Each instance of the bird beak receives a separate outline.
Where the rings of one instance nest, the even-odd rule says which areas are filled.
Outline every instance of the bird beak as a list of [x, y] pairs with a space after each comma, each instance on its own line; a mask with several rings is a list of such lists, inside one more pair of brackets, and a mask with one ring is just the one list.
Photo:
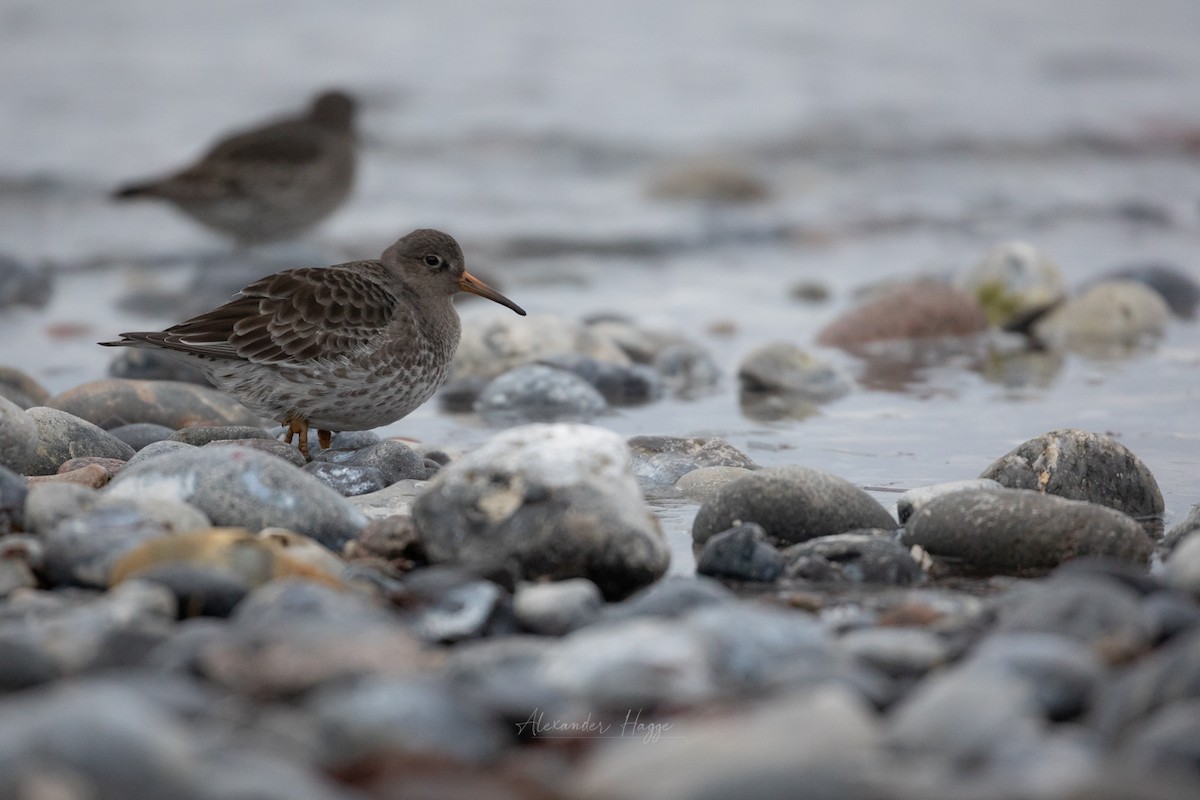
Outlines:
[[511, 309], [520, 315], [525, 316], [526, 312], [519, 306], [505, 296], [468, 273], [464, 272], [458, 284], [459, 288], [463, 291], [483, 297], [505, 306]]

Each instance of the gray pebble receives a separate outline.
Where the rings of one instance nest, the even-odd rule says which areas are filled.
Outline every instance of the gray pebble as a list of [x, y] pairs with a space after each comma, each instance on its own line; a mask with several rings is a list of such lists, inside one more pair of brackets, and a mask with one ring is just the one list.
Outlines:
[[265, 430], [256, 426], [238, 425], [231, 425], [209, 426], [199, 425], [183, 428], [172, 433], [170, 440], [198, 446], [202, 446], [211, 442], [218, 441], [259, 439], [267, 440], [272, 438]]
[[84, 457], [113, 458], [127, 460], [134, 456], [133, 449], [106, 431], [91, 423], [74, 415], [54, 408], [44, 407], [33, 407], [26, 412], [36, 425], [38, 433], [38, 444], [35, 452], [26, 465], [26, 475], [54, 475], [62, 463], [73, 458]]
[[109, 430], [112, 435], [129, 445], [135, 451], [140, 451], [148, 445], [161, 441], [168, 440], [174, 435], [175, 431], [165, 426], [151, 423], [133, 423], [116, 427]]
[[762, 528], [754, 523], [746, 523], [716, 535], [707, 540], [697, 560], [696, 573], [724, 579], [753, 582], [771, 583], [783, 574], [784, 558], [768, 540]]
[[604, 603], [602, 594], [595, 584], [583, 578], [575, 578], [562, 581], [521, 585], [513, 596], [513, 607], [516, 618], [521, 627], [532, 633], [551, 636], [560, 636], [587, 625], [596, 619]]
[[924, 573], [906, 548], [894, 539], [890, 530], [872, 530], [851, 532], [820, 537], [788, 547], [782, 554], [785, 572], [788, 578], [820, 582], [908, 585], [922, 581]]
[[0, 466], [0, 535], [8, 534], [17, 531], [24, 530], [25, 506], [28, 490], [26, 482], [24, 478], [6, 467]]
[[712, 499], [722, 487], [731, 482], [749, 474], [753, 471], [744, 467], [724, 466], [714, 466], [710, 467], [701, 467], [686, 473], [677, 480], [674, 485], [684, 496], [693, 501], [701, 503], [705, 503]]
[[537, 422], [588, 422], [607, 408], [607, 403], [591, 384], [573, 372], [537, 364], [532, 364], [515, 368], [495, 378], [483, 389], [473, 408], [491, 425], [501, 426]]
[[899, 521], [903, 526], [913, 514], [930, 501], [940, 496], [966, 491], [978, 491], [1001, 490], [1005, 487], [997, 481], [987, 478], [977, 478], [948, 482], [918, 487], [903, 492], [897, 499], [897, 512]]
[[641, 435], [632, 437], [627, 442], [631, 454], [634, 474], [640, 481], [653, 485], [672, 485], [686, 474], [702, 467], [724, 466], [754, 469], [758, 466], [747, 456], [725, 440], [715, 437], [685, 437]]
[[381, 470], [373, 467], [313, 461], [304, 466], [303, 470], [334, 490], [343, 497], [357, 496], [379, 491], [388, 485]]
[[322, 451], [314, 451], [313, 461], [368, 468], [378, 470], [383, 482], [383, 486], [388, 486], [402, 480], [423, 480], [427, 477], [424, 456], [400, 441], [386, 440], [367, 444], [359, 448], [353, 449], [347, 448]]
[[17, 473], [25, 474], [26, 470], [34, 460], [38, 451], [39, 439], [39, 427], [36, 421], [20, 407], [4, 397], [0, 397], [0, 467], [4, 467]]

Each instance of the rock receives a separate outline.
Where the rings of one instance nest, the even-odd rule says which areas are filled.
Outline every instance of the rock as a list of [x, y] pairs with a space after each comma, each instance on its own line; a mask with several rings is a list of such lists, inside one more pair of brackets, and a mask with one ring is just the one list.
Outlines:
[[1066, 561], [1083, 556], [1104, 556], [1140, 563], [1148, 561], [1154, 545], [1141, 526], [1122, 513], [1094, 504], [1026, 490], [959, 492], [933, 499], [907, 520], [901, 539], [906, 546], [920, 546], [932, 556], [962, 565], [966, 570], [991, 574], [1037, 574], [1047, 571]]
[[560, 354], [578, 354], [601, 361], [627, 365], [629, 359], [608, 337], [592, 328], [555, 316], [533, 314], [520, 319], [519, 324], [499, 314], [482, 313], [465, 319], [460, 343], [452, 364], [450, 378], [457, 379], [472, 376], [493, 378], [518, 366], [528, 364]]
[[424, 457], [409, 446], [395, 440], [386, 440], [367, 444], [361, 447], [348, 449], [312, 450], [314, 463], [325, 462], [344, 466], [365, 468], [378, 470], [383, 483], [382, 488], [403, 480], [425, 480], [427, 475]]
[[197, 446], [201, 446], [218, 441], [243, 440], [257, 439], [262, 440], [274, 440], [263, 428], [247, 425], [195, 425], [172, 432], [170, 440]]
[[166, 426], [149, 423], [133, 423], [116, 427], [109, 430], [112, 435], [129, 445], [135, 451], [139, 451], [149, 445], [161, 441], [168, 440], [176, 433]]
[[897, 512], [900, 523], [905, 524], [909, 518], [931, 500], [949, 494], [960, 492], [974, 492], [994, 490], [1002, 490], [1006, 487], [996, 481], [988, 478], [980, 478], [948, 482], [919, 487], [903, 492], [897, 499]]
[[1079, 718], [1088, 711], [1103, 685], [1105, 677], [1105, 666], [1086, 642], [1076, 638], [1048, 632], [992, 633], [971, 653], [964, 666], [969, 670], [978, 670], [981, 684], [991, 679], [987, 673], [1001, 671], [1022, 681], [1032, 693], [1032, 699], [1045, 717], [1053, 722]]
[[366, 524], [366, 518], [329, 487], [278, 458], [245, 447], [233, 446], [214, 448], [210, 446], [163, 455], [128, 467], [104, 490], [109, 496], [135, 498], [147, 495], [187, 502], [207, 514], [214, 525], [246, 528], [254, 532], [270, 526], [283, 527], [308, 535], [336, 552]]
[[260, 422], [257, 416], [228, 396], [211, 388], [175, 381], [145, 381], [114, 378], [82, 384], [51, 398], [46, 405], [78, 416], [104, 428], [112, 428], [131, 423], [146, 422], [163, 425], [174, 430], [197, 425], [236, 425], [257, 426]]
[[1148, 718], [1160, 709], [1179, 707], [1200, 698], [1200, 630], [1196, 630], [1168, 642], [1158, 649], [1139, 660], [1119, 675], [1097, 699], [1095, 708], [1087, 721], [1101, 733], [1112, 741], [1126, 734], [1132, 726]]
[[640, 481], [652, 485], [667, 486], [675, 483], [684, 475], [701, 467], [724, 466], [757, 469], [757, 465], [747, 456], [723, 439], [712, 437], [682, 437], [642, 435], [631, 437], [627, 442], [631, 455], [634, 474]]
[[1135, 281], [1113, 281], [1095, 285], [1078, 298], [1073, 298], [1040, 318], [1032, 327], [1032, 335], [1043, 347], [1103, 356], [1119, 354], [1154, 341], [1164, 335], [1171, 313], [1165, 301], [1153, 290]]
[[27, 484], [24, 478], [6, 467], [0, 466], [0, 535], [4, 535], [19, 531], [24, 530], [24, 509], [28, 492]]
[[572, 372], [585, 380], [595, 388], [608, 404], [615, 406], [636, 406], [659, 399], [663, 393], [662, 381], [657, 372], [643, 365], [614, 364], [575, 354], [563, 354], [544, 359], [538, 363]]
[[780, 394], [796, 397], [814, 404], [826, 403], [846, 395], [853, 389], [850, 379], [839, 369], [814, 357], [802, 349], [790, 343], [773, 343], [758, 348], [746, 356], [739, 367], [738, 376], [743, 394]]
[[669, 576], [621, 601], [606, 605], [603, 610], [603, 617], [605, 621], [621, 620], [639, 617], [659, 617], [676, 618], [702, 606], [727, 603], [735, 600], [735, 595], [719, 581], [703, 576], [691, 577]]
[[126, 463], [126, 469], [152, 459], [170, 453], [189, 452], [199, 449], [194, 446], [179, 442], [167, 440], [163, 440], [146, 445], [142, 448], [130, 459]]
[[840, 478], [820, 471], [798, 466], [786, 466], [761, 470], [722, 486], [713, 498], [701, 506], [693, 524], [692, 534], [695, 542], [701, 545], [714, 535], [742, 522], [757, 522], [772, 540], [791, 543], [862, 528], [892, 528], [896, 525], [886, 510], [865, 492]]
[[598, 314], [586, 318], [585, 322], [593, 331], [616, 344], [627, 357], [635, 363], [645, 365], [652, 364], [658, 355], [668, 348], [689, 342], [686, 338], [676, 333], [647, 329], [638, 325], [628, 317], [618, 314]]
[[503, 426], [534, 422], [588, 422], [607, 408], [604, 398], [586, 380], [571, 372], [537, 364], [517, 367], [495, 378], [483, 390], [474, 405], [474, 410], [491, 425]]
[[684, 496], [695, 502], [704, 503], [713, 498], [720, 489], [726, 484], [750, 474], [752, 470], [743, 467], [725, 466], [713, 466], [711, 467], [700, 467], [684, 474], [676, 481], [675, 486]]
[[763, 529], [755, 523], [746, 523], [716, 535], [707, 540], [697, 560], [696, 573], [730, 580], [771, 583], [783, 574], [784, 559], [776, 548], [769, 542]]
[[908, 585], [920, 582], [924, 577], [924, 573], [907, 549], [892, 538], [892, 531], [877, 529], [818, 537], [792, 546], [783, 551], [784, 572], [788, 578], [821, 582]]
[[[44, 550], [41, 540], [33, 536], [7, 534], [0, 537], [0, 598], [6, 598], [19, 589], [34, 589], [40, 584], [35, 572], [44, 572]], [[0, 677], [0, 690], [2, 690], [4, 677]], [[0, 675], [3, 675], [3, 665], [0, 663]]]
[[980, 263], [963, 276], [960, 285], [977, 297], [992, 325], [1008, 330], [1022, 330], [1032, 320], [1065, 298], [1065, 286], [1058, 266], [1028, 242], [1012, 241], [998, 245], [988, 252]]
[[945, 639], [930, 631], [916, 628], [878, 627], [850, 631], [840, 638], [839, 646], [856, 660], [895, 678], [910, 680], [918, 679], [949, 661], [953, 650]]
[[525, 584], [519, 587], [513, 597], [513, 607], [516, 618], [522, 628], [532, 633], [550, 636], [561, 636], [589, 624], [597, 618], [604, 603], [603, 596], [594, 583], [581, 577], [549, 583]]
[[1200, 602], [1200, 535], [1193, 534], [1185, 538], [1172, 552], [1165, 565], [1165, 579], [1169, 585], [1189, 594]]
[[271, 455], [302, 469], [308, 462], [295, 446], [269, 438], [250, 438], [248, 439], [216, 439], [202, 446], [203, 449], [224, 449], [232, 447], [253, 450]]
[[21, 370], [12, 367], [0, 366], [0, 397], [7, 399], [22, 409], [43, 405], [49, 398], [49, 392], [36, 380]]
[[1024, 584], [1002, 596], [998, 601], [996, 633], [1026, 632], [1049, 633], [1070, 638], [1087, 644], [1106, 661], [1119, 662], [1137, 656], [1150, 647], [1155, 633], [1142, 609], [1138, 595], [1130, 589], [1110, 579], [1083, 575], [1060, 574], [1044, 581]]
[[608, 599], [622, 597], [662, 576], [669, 562], [669, 551], [655, 519], [646, 508], [630, 466], [629, 452], [620, 437], [606, 430], [575, 424], [529, 425], [503, 432], [442, 470], [413, 505], [413, 519], [431, 562], [455, 561], [489, 570], [509, 563], [527, 580], [585, 577], [595, 582]]
[[101, 494], [82, 486], [73, 484], [39, 484], [29, 486], [24, 511], [24, 528], [27, 532], [43, 535], [61, 521], [79, 513], [99, 499]]
[[1195, 765], [1200, 762], [1200, 698], [1192, 698], [1172, 707], [1160, 708], [1144, 720], [1135, 725], [1121, 744], [1120, 757], [1130, 763], [1138, 764], [1154, 773], [1195, 774]]
[[1113, 280], [1126, 280], [1138, 282], [1157, 292], [1166, 303], [1175, 316], [1186, 319], [1194, 319], [1200, 300], [1200, 284], [1182, 269], [1165, 264], [1150, 263], [1128, 266], [1112, 272], [1100, 279], [1103, 283]]
[[425, 482], [409, 480], [402, 480], [378, 491], [347, 497], [348, 502], [371, 520], [377, 520], [395, 516], [408, 516], [411, 512], [413, 503], [425, 490]]
[[334, 490], [343, 497], [357, 496], [379, 491], [388, 485], [382, 472], [379, 468], [314, 461], [304, 465], [303, 470]]
[[1184, 519], [1173, 525], [1164, 537], [1163, 544], [1168, 551], [1172, 550], [1191, 534], [1200, 531], [1200, 503], [1192, 507]]
[[979, 477], [995, 480], [1008, 488], [1034, 490], [1071, 499], [1095, 503], [1121, 511], [1141, 523], [1149, 535], [1156, 538], [1162, 531], [1164, 505], [1160, 489], [1148, 467], [1133, 453], [1109, 436], [1076, 429], [1064, 429], [1050, 432], [1027, 441], [988, 466]]
[[18, 473], [24, 473], [29, 464], [33, 461], [38, 450], [39, 438], [39, 427], [32, 417], [16, 404], [0, 396], [0, 466]]
[[849, 349], [872, 342], [973, 335], [985, 331], [989, 321], [976, 298], [964, 290], [933, 281], [925, 280], [891, 288], [865, 304], [842, 314], [818, 333], [817, 340], [820, 345]]
[[34, 407], [25, 412], [37, 426], [38, 444], [35, 452], [25, 466], [25, 473], [31, 475], [55, 475], [60, 465], [71, 458], [91, 456], [129, 460], [135, 452], [125, 443], [93, 424], [70, 413], [48, 407]]
[[211, 388], [211, 383], [203, 372], [179, 360], [163, 353], [147, 349], [129, 347], [120, 349], [109, 363], [107, 373], [111, 378], [146, 381], [165, 381], [187, 383]]
[[88, 464], [71, 470], [60, 467], [56, 475], [32, 476], [27, 479], [30, 485], [37, 483], [62, 482], [74, 483], [95, 489], [102, 487], [110, 481], [111, 475], [104, 467], [98, 464]]
[[[412, 630], [424, 641], [436, 644], [450, 644], [484, 635], [497, 627], [504, 628], [499, 618], [506, 614], [507, 597], [501, 587], [491, 581], [479, 579], [458, 580], [455, 585], [443, 587], [431, 596], [429, 603], [418, 611], [411, 620]], [[410, 581], [408, 586], [413, 589], [414, 582]], [[431, 570], [421, 570], [425, 574]]]
[[673, 396], [684, 399], [694, 399], [710, 394], [717, 389], [721, 379], [721, 370], [711, 353], [700, 345], [692, 342], [680, 342], [665, 347], [654, 356], [652, 365], [662, 378], [669, 393]]
[[25, 265], [9, 254], [0, 254], [0, 310], [19, 305], [31, 306], [41, 308], [47, 304], [52, 294], [53, 284], [50, 275], [45, 269], [35, 269]]

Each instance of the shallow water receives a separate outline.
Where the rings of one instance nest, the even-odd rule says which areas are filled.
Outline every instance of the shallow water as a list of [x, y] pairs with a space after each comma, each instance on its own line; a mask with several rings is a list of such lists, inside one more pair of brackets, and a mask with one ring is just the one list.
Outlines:
[[[861, 388], [803, 421], [756, 422], [739, 407], [734, 374], [742, 356], [776, 339], [811, 347], [816, 330], [853, 302], [855, 289], [874, 281], [962, 271], [999, 240], [1028, 239], [1058, 262], [1073, 288], [1114, 266], [1168, 262], [1200, 279], [1200, 48], [1200, 5], [1184, 0], [1135, 9], [1118, 0], [1033, 7], [1019, 0], [820, 3], [790, 0], [621, 2], [398, 3], [364, 0], [344, 7], [298, 10], [282, 2], [208, 4], [202, 16], [143, 0], [85, 6], [9, 1], [0, 16], [0, 250], [57, 269], [56, 293], [46, 309], [7, 309], [0, 318], [0, 363], [25, 368], [54, 392], [103, 375], [111, 353], [93, 344], [120, 331], [166, 325], [182, 316], [171, 306], [136, 315], [116, 303], [131, 292], [184, 288], [203, 259], [230, 257], [224, 244], [163, 207], [109, 204], [104, 195], [118, 182], [171, 168], [195, 156], [215, 134], [296, 108], [321, 86], [343, 85], [364, 97], [362, 180], [351, 203], [304, 244], [270, 257], [294, 262], [377, 253], [398, 235], [420, 225], [445, 228], [464, 242], [469, 265], [534, 314], [625, 313], [644, 326], [685, 333], [713, 350], [726, 373], [720, 392], [694, 401], [670, 400], [616, 412], [597, 421], [623, 434], [720, 435], [764, 465], [795, 463], [825, 469], [865, 487], [890, 508], [901, 489], [971, 476], [1023, 440], [1063, 426], [1110, 432], [1148, 463], [1164, 492], [1168, 525], [1199, 500], [1200, 325], [1176, 320], [1159, 346], [1116, 361], [1070, 355], [1003, 373], [960, 356], [897, 375], [836, 352], [820, 352], [858, 377]], [[757, 205], [717, 209], [655, 199], [648, 190], [656, 177], [698, 159], [717, 159], [761, 178], [772, 195]], [[432, 403], [381, 432], [469, 447], [491, 433], [476, 418], [445, 415]], [[691, 503], [657, 500], [681, 572], [689, 571]], [[805, 280], [828, 286], [831, 300], [814, 306], [791, 298], [789, 288]], [[245, 280], [267, 271], [247, 262]], [[486, 310], [469, 302], [465, 319]]]

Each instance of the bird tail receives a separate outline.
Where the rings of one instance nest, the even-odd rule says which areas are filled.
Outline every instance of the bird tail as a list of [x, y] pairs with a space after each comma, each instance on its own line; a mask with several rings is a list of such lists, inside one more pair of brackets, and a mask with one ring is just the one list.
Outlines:
[[120, 200], [140, 197], [153, 196], [157, 195], [157, 182], [143, 182], [130, 184], [117, 188], [111, 195], [112, 198]]

